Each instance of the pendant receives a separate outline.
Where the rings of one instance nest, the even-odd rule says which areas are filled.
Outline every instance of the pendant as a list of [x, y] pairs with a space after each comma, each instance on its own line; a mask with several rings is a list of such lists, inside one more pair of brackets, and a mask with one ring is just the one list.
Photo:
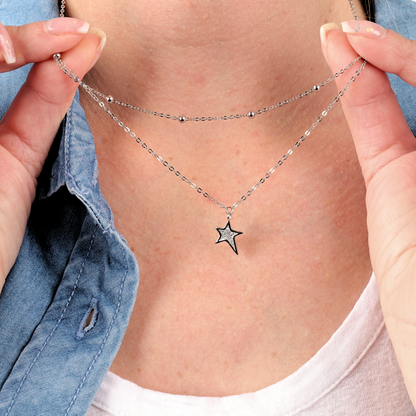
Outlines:
[[217, 240], [215, 244], [222, 242], [227, 242], [237, 255], [238, 255], [238, 253], [235, 241], [235, 237], [244, 233], [232, 230], [230, 223], [228, 219], [226, 226], [223, 228], [216, 227], [216, 229], [219, 233], [220, 235]]

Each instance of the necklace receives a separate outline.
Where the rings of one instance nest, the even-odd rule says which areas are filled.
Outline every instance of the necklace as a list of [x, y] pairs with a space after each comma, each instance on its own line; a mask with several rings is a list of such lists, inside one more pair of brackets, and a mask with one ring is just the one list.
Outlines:
[[[216, 244], [226, 241], [236, 254], [238, 254], [235, 238], [243, 233], [232, 229], [230, 221], [236, 208], [257, 190], [296, 149], [300, 146], [323, 119], [349, 88], [361, 73], [367, 63], [364, 59], [361, 64], [344, 87], [309, 128], [268, 172], [237, 201], [231, 206], [225, 205], [193, 183], [153, 150], [144, 142], [111, 111], [105, 104], [114, 103], [141, 112], [182, 122], [189, 121], [205, 121], [228, 120], [242, 118], [253, 118], [257, 114], [261, 114], [270, 110], [292, 102], [309, 94], [314, 91], [319, 91], [320, 87], [334, 80], [361, 60], [361, 56], [359, 56], [346, 66], [336, 73], [330, 78], [320, 84], [314, 85], [311, 89], [289, 99], [274, 105], [255, 112], [251, 111], [242, 115], [238, 114], [229, 116], [215, 117], [195, 117], [191, 118], [184, 116], [172, 116], [154, 111], [147, 110], [115, 100], [112, 96], [103, 94], [86, 84], [63, 62], [59, 53], [53, 55], [53, 58], [61, 70], [65, 74], [79, 84], [106, 113], [147, 152], [154, 157], [179, 178], [189, 185], [198, 192], [224, 210], [227, 217], [227, 223], [223, 228], [215, 227], [219, 234]], [[60, 16], [64, 17], [66, 0], [61, 0]], [[352, 0], [348, 0], [355, 20], [358, 20]], [[99, 99], [104, 97], [104, 101]]]

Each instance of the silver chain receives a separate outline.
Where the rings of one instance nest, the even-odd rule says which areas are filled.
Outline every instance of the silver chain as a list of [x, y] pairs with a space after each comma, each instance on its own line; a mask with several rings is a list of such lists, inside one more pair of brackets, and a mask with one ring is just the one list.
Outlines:
[[60, 17], [64, 17], [65, 16], [66, 0], [61, 0], [60, 7]]
[[[182, 123], [186, 121], [212, 121], [227, 120], [247, 118], [251, 119], [256, 116], [281, 107], [287, 104], [291, 103], [312, 93], [320, 90], [320, 88], [333, 81], [336, 77], [334, 74], [333, 76], [324, 81], [319, 84], [317, 84], [304, 92], [275, 104], [256, 111], [252, 111], [242, 114], [233, 114], [226, 116], [206, 117], [208, 116], [196, 117], [188, 117], [183, 115], [175, 116], [146, 109], [122, 102], [115, 99], [110, 95], [106, 95], [95, 89], [91, 89], [93, 93], [105, 99], [108, 103], [112, 103], [141, 112], [168, 119], [177, 120]], [[359, 57], [348, 65], [339, 72], [342, 73], [347, 70], [357, 62], [361, 58]]]
[[[111, 111], [104, 102], [99, 99], [94, 89], [83, 82], [61, 59], [61, 54], [55, 54], [53, 57], [60, 69], [83, 88], [115, 122], [139, 144], [144, 149], [154, 157], [173, 173], [198, 192], [216, 204], [225, 211], [228, 219], [230, 219], [235, 209], [266, 181], [301, 144], [311, 133], [340, 99], [356, 79], [360, 75], [366, 64], [365, 59], [363, 62], [345, 86], [337, 95], [311, 126], [295, 143], [269, 171], [236, 202], [231, 206], [227, 206], [219, 201], [192, 182], [171, 165], [153, 150], [144, 142], [119, 119]], [[345, 72], [345, 67], [333, 76], [335, 79]], [[347, 66], [348, 69], [362, 58], [358, 57]]]
[[[351, 10], [352, 13], [355, 20], [358, 20], [358, 18], [353, 2], [353, 0], [348, 0]], [[62, 0], [64, 1], [66, 0]]]

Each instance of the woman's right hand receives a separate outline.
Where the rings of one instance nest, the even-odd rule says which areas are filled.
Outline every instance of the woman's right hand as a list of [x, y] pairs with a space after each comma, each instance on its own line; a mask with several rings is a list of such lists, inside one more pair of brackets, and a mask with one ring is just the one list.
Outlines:
[[77, 19], [57, 18], [47, 22], [38, 22], [18, 27], [4, 27], [0, 22], [0, 73], [11, 71], [30, 63], [34, 63], [26, 81], [0, 123], [0, 293], [7, 276], [15, 261], [22, 242], [32, 203], [35, 197], [37, 180], [61, 122], [72, 101], [78, 85], [61, 71], [51, 57], [56, 53], [61, 53], [63, 59], [80, 78], [97, 62], [105, 43], [105, 34], [97, 29], [90, 29], [88, 24]]

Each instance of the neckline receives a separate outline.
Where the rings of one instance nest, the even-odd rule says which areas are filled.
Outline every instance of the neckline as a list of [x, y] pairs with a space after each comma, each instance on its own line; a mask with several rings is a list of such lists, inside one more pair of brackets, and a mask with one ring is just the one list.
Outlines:
[[228, 415], [251, 416], [257, 415], [290, 416], [295, 415], [313, 405], [337, 386], [358, 364], [375, 341], [384, 325], [379, 299], [379, 292], [374, 274], [350, 314], [326, 344], [306, 363], [294, 373], [277, 383], [255, 392], [223, 397], [202, 397], [177, 395], [148, 390], [109, 372], [94, 399], [93, 404], [99, 408], [119, 414], [132, 416], [142, 414], [165, 416], [189, 416], [193, 415], [206, 416], [214, 414], [224, 416]]

